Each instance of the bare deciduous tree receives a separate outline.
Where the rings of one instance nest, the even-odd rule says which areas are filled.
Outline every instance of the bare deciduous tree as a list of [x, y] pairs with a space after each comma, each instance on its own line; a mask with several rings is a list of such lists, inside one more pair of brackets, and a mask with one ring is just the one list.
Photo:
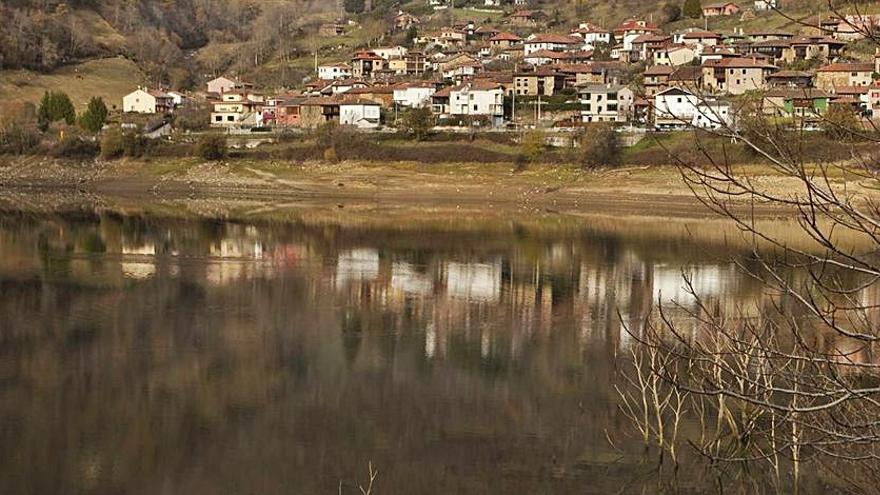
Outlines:
[[[875, 151], [879, 137], [871, 121], [859, 118], [841, 120], [837, 114], [807, 113], [784, 119], [763, 117], [753, 108], [742, 119], [722, 123], [717, 130], [694, 132], [696, 147], [702, 154], [701, 164], [673, 155], [686, 184], [706, 207], [738, 225], [750, 247], [749, 256], [736, 261], [743, 272], [764, 284], [765, 296], [756, 307], [724, 311], [703, 298], [686, 277], [684, 282], [694, 302], [686, 306], [658, 302], [656, 314], [644, 328], [629, 328], [638, 343], [627, 379], [628, 391], [621, 393], [621, 406], [644, 440], [670, 453], [676, 452], [663, 428], [689, 420], [699, 423], [699, 434], [679, 435], [678, 443], [686, 443], [715, 466], [760, 466], [777, 492], [797, 491], [807, 473], [821, 473], [826, 482], [855, 493], [874, 493], [880, 476], [876, 468], [880, 446], [880, 361], [875, 354], [880, 335], [880, 204], [874, 191], [880, 188]], [[864, 15], [858, 2], [828, 2], [829, 11], [866, 38], [878, 43], [877, 25]], [[803, 247], [758, 221], [761, 212], [773, 209], [794, 218], [811, 247]], [[809, 145], [821, 135], [812, 129], [818, 126], [835, 139], [847, 133], [847, 154], [832, 162], [814, 159]], [[755, 178], [742, 168], [732, 164], [726, 152], [735, 146], [746, 148], [776, 176], [774, 183]]]

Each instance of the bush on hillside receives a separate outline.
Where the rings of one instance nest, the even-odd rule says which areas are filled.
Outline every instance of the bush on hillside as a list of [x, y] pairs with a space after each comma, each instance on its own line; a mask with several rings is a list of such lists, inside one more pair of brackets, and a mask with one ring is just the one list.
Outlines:
[[831, 105], [824, 118], [823, 126], [825, 134], [829, 139], [850, 142], [858, 140], [861, 136], [861, 128], [858, 115], [852, 109], [842, 105]]
[[100, 153], [102, 158], [109, 160], [121, 157], [124, 152], [122, 130], [117, 126], [113, 126], [108, 129], [102, 134], [100, 144]]
[[196, 102], [188, 102], [185, 106], [174, 113], [175, 126], [185, 131], [199, 131], [206, 130], [209, 126], [211, 115], [211, 108], [209, 105]]
[[544, 133], [541, 131], [536, 129], [526, 133], [523, 137], [520, 145], [521, 151], [521, 155], [531, 162], [535, 162], [542, 156], [546, 149], [546, 139]]
[[126, 157], [141, 157], [146, 153], [147, 139], [138, 132], [136, 131], [131, 131], [127, 132], [124, 132], [122, 136], [123, 152]]
[[197, 144], [197, 153], [202, 159], [215, 161], [224, 159], [227, 155], [227, 142], [225, 136], [217, 134], [203, 136]]
[[331, 121], [315, 129], [313, 132], [316, 147], [323, 153], [329, 149], [333, 149], [337, 156], [342, 157], [346, 149], [356, 149], [362, 140], [362, 135], [349, 126], [344, 126]]
[[685, 0], [682, 9], [682, 13], [685, 17], [694, 18], [694, 19], [702, 17], [702, 6], [700, 0]]
[[42, 136], [37, 126], [35, 106], [31, 103], [9, 102], [0, 107], [0, 152], [22, 154], [27, 152], [39, 144]]
[[147, 140], [135, 130], [129, 131], [124, 131], [117, 126], [113, 126], [105, 131], [101, 137], [100, 146], [100, 151], [101, 157], [108, 160], [123, 157], [123, 156], [135, 158], [143, 156], [146, 152]]
[[404, 112], [398, 128], [410, 135], [412, 135], [418, 142], [426, 138], [434, 124], [434, 118], [430, 109], [426, 107], [410, 109]]
[[99, 154], [100, 150], [98, 143], [88, 139], [73, 135], [69, 135], [62, 138], [52, 149], [52, 155], [56, 157], [76, 159], [89, 159], [94, 158]]
[[620, 165], [622, 157], [622, 146], [618, 135], [613, 126], [607, 123], [597, 123], [589, 125], [581, 141], [582, 161], [583, 166], [588, 168], [603, 167], [612, 167]]

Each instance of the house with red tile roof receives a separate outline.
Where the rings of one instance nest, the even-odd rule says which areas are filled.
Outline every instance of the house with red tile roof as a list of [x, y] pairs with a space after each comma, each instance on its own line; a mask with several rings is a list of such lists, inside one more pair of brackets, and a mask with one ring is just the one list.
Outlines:
[[366, 50], [362, 50], [355, 53], [351, 60], [352, 76], [356, 78], [372, 78], [378, 72], [386, 68], [386, 60], [372, 51]]
[[851, 62], [847, 63], [834, 63], [822, 66], [816, 71], [816, 87], [833, 93], [836, 87], [855, 86], [863, 86], [865, 87], [873, 85], [873, 76], [875, 68], [873, 63], [861, 62]]
[[737, 95], [745, 93], [749, 91], [765, 89], [768, 87], [768, 78], [772, 73], [778, 71], [777, 67], [765, 61], [754, 58], [743, 58], [725, 58], [718, 60], [708, 60], [703, 65], [703, 82], [705, 88], [714, 91]]
[[715, 3], [711, 3], [702, 7], [703, 16], [706, 17], [725, 16], [734, 15], [740, 12], [740, 9], [738, 5], [732, 2], [717, 2]]
[[515, 45], [517, 45], [523, 41], [523, 39], [515, 34], [507, 32], [500, 32], [489, 38], [488, 42], [492, 49], [505, 49]]

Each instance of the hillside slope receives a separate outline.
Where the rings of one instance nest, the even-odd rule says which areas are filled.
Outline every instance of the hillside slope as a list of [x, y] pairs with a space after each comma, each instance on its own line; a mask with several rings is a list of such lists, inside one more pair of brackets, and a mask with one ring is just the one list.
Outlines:
[[27, 101], [37, 103], [45, 91], [56, 90], [63, 90], [70, 96], [78, 111], [82, 110], [92, 96], [102, 97], [110, 108], [114, 106], [121, 107], [121, 98], [147, 79], [136, 63], [121, 57], [114, 58], [97, 59], [62, 67], [48, 74], [42, 74], [27, 70], [0, 71], [0, 92], [12, 101]]

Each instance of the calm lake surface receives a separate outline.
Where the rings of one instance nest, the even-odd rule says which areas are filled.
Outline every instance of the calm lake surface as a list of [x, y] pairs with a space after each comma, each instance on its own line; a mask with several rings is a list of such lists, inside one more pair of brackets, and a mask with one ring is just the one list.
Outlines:
[[[358, 493], [357, 482], [365, 483], [370, 461], [379, 472], [374, 493], [425, 494], [470, 493], [630, 493], [651, 487], [652, 466], [639, 463], [640, 447], [616, 404], [616, 369], [633, 341], [620, 322], [638, 329], [658, 299], [690, 303], [681, 281], [682, 269], [693, 275], [696, 287], [711, 300], [731, 306], [761, 298], [761, 287], [742, 276], [730, 261], [736, 250], [691, 240], [681, 233], [659, 236], [607, 234], [583, 222], [548, 222], [548, 228], [502, 221], [486, 227], [377, 227], [295, 222], [188, 220], [92, 212], [40, 215], [6, 212], [0, 219], [0, 494], [101, 493], [289, 493]], [[683, 481], [698, 486], [700, 473], [686, 472]]]

